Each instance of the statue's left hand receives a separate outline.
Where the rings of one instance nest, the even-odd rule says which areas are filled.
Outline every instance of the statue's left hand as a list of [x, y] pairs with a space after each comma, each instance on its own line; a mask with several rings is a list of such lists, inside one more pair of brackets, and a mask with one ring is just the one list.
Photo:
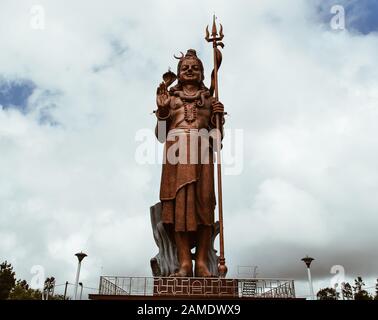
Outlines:
[[218, 114], [216, 113], [223, 115], [224, 113], [224, 107], [222, 103], [218, 101], [214, 101], [212, 104], [212, 113], [214, 114]]

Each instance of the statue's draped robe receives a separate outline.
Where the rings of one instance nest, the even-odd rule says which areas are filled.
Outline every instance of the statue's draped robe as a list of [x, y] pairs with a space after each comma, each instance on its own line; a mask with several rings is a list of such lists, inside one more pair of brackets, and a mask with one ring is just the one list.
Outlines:
[[[214, 187], [214, 175], [213, 152], [212, 147], [200, 149], [205, 140], [200, 139], [198, 135], [193, 135], [190, 133], [181, 132], [178, 136], [170, 137], [170, 131], [165, 142], [164, 155], [164, 161], [162, 171], [160, 194], [160, 198], [162, 205], [162, 219], [163, 223], [174, 225], [174, 231], [179, 232], [196, 231], [199, 225], [213, 226], [214, 222], [214, 213], [216, 202]], [[179, 139], [183, 139], [187, 141], [186, 146], [186, 150], [180, 149], [176, 152], [180, 160], [178, 163], [171, 163], [167, 154], [170, 149]], [[175, 121], [174, 117], [180, 117], [180, 112], [171, 109], [174, 103], [171, 106], [170, 118], [167, 122], [169, 130], [177, 130], [176, 128], [185, 128], [185, 122], [178, 126], [173, 125]], [[206, 129], [211, 129], [210, 120], [211, 114], [210, 110], [211, 100], [207, 99], [204, 111], [200, 116], [205, 117]], [[189, 143], [190, 139], [197, 139], [198, 143], [195, 147]], [[188, 161], [181, 161], [180, 153], [187, 151], [184, 157]], [[197, 157], [199, 163], [191, 163], [190, 160]], [[196, 127], [200, 129], [204, 126], [200, 124], [201, 125]], [[179, 111], [182, 107], [176, 107]]]
[[[209, 163], [190, 164], [188, 160], [188, 164], [182, 163], [172, 164], [167, 161], [163, 164], [160, 194], [160, 199], [162, 203], [162, 219], [163, 223], [174, 224], [175, 231], [196, 231], [199, 224], [209, 226], [213, 225], [214, 221], [215, 198], [214, 189], [214, 170], [212, 150], [210, 150]], [[165, 155], [175, 141], [166, 141], [165, 148]], [[190, 150], [189, 143], [187, 145], [188, 153], [188, 157], [195, 152], [200, 150], [200, 141], [197, 150]], [[189, 134], [185, 138], [188, 142], [190, 139]]]

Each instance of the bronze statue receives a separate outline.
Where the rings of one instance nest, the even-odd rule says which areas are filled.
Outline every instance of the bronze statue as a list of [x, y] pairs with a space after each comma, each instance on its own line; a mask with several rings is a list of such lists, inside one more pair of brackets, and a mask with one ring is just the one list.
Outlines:
[[[214, 170], [212, 149], [209, 149], [209, 163], [181, 163], [171, 164], [167, 156], [163, 166], [160, 193], [160, 198], [162, 205], [162, 221], [169, 228], [173, 228], [179, 263], [179, 269], [173, 276], [193, 276], [191, 248], [196, 246], [195, 263], [195, 276], [202, 277], [207, 277], [211, 276], [207, 266], [208, 260], [208, 254], [214, 221], [215, 200], [214, 183]], [[222, 104], [214, 99], [204, 84], [204, 72], [202, 63], [197, 56], [195, 51], [191, 49], [179, 61], [177, 71], [179, 83], [168, 91], [167, 85], [174, 76], [166, 76], [169, 80], [160, 84], [157, 91], [157, 109], [156, 113], [158, 120], [165, 122], [167, 135], [187, 135], [190, 140], [191, 129], [215, 129], [215, 114], [219, 113], [223, 115], [224, 109]], [[178, 140], [166, 140], [165, 152]], [[160, 140], [159, 132], [159, 125], [155, 133]]]
[[[165, 142], [164, 155], [160, 191], [160, 216], [162, 224], [177, 248], [178, 268], [169, 276], [180, 277], [193, 277], [193, 269], [191, 248], [196, 248], [194, 256], [195, 263], [194, 276], [199, 277], [208, 277], [218, 275], [218, 272], [210, 272], [209, 263], [215, 231], [214, 224], [214, 212], [216, 204], [216, 199], [214, 189], [214, 150], [220, 150], [220, 141], [223, 136], [224, 112], [223, 104], [218, 101], [217, 82], [217, 70], [220, 65], [221, 58], [220, 51], [215, 47], [224, 45], [218, 41], [223, 38], [222, 29], [218, 38], [214, 20], [211, 40], [206, 29], [206, 40], [213, 43], [215, 63], [210, 90], [205, 85], [203, 64], [193, 49], [189, 49], [185, 55], [178, 57], [177, 75], [170, 71], [163, 75], [163, 81], [158, 87], [156, 100], [158, 108], [155, 112], [158, 122], [155, 133], [160, 142]], [[220, 220], [221, 230], [221, 251], [219, 273], [223, 277], [227, 271], [224, 261], [223, 248], [222, 222]], [[217, 128], [217, 135], [208, 135], [206, 142], [201, 132], [210, 132]], [[218, 192], [220, 185], [220, 163], [218, 163]], [[177, 84], [169, 88], [176, 79]], [[203, 148], [206, 144], [209, 148]]]

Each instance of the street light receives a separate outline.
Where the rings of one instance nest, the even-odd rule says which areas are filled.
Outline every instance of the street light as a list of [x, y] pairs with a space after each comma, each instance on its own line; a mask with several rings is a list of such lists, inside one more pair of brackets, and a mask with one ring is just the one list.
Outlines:
[[311, 275], [310, 266], [312, 261], [316, 259], [310, 257], [306, 255], [307, 256], [301, 259], [305, 264], [306, 264], [308, 273], [308, 278], [310, 291], [310, 295], [312, 300], [315, 300], [314, 292], [313, 287]]
[[81, 287], [80, 292], [79, 300], [82, 300], [83, 287], [83, 283], [81, 282], [79, 282], [79, 286]]
[[64, 295], [63, 300], [66, 300], [67, 292], [67, 287], [69, 283], [67, 282], [69, 281], [66, 281], [65, 286]]
[[81, 262], [87, 255], [85, 253], [81, 252], [80, 253], [76, 253], [75, 255], [78, 259], [78, 264], [76, 277], [75, 286], [74, 299], [77, 300], [77, 293], [79, 281], [79, 278], [81, 266]]

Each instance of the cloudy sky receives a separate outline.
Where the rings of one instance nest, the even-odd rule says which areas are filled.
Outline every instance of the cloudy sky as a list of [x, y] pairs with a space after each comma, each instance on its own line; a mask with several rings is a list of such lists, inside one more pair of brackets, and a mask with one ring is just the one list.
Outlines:
[[[347, 281], [361, 275], [371, 287], [378, 276], [378, 257], [376, 253], [378, 216], [378, 36], [377, 3], [373, 0], [337, 0], [194, 1], [174, 6], [172, 1], [54, 1], [2, 0], [0, 18], [0, 258], [13, 264], [18, 276], [32, 282], [35, 270], [44, 270], [45, 276], [56, 276], [58, 284], [74, 281], [76, 266], [75, 253], [82, 250], [88, 254], [83, 264], [81, 281], [89, 288], [97, 288], [100, 274], [150, 276], [149, 259], [157, 253], [150, 226], [149, 207], [158, 201], [161, 164], [141, 162], [138, 153], [142, 137], [150, 138], [154, 125], [155, 92], [162, 75], [168, 68], [176, 69], [174, 54], [194, 47], [205, 64], [207, 82], [212, 68], [212, 49], [204, 40], [204, 29], [215, 11], [224, 27], [224, 58], [220, 74], [220, 98], [229, 114], [226, 125], [229, 132], [225, 152], [231, 155], [227, 165], [229, 170], [224, 176], [225, 251], [230, 276], [238, 276], [238, 266], [258, 266], [258, 277], [291, 278], [296, 280], [298, 296], [307, 296], [306, 270], [300, 259], [307, 254], [314, 256], [313, 271], [316, 289], [330, 285], [333, 275], [330, 271], [333, 265], [343, 266]], [[331, 22], [335, 14], [330, 12], [333, 5], [343, 5], [345, 10], [345, 30], [336, 30]], [[155, 142], [151, 145], [159, 159], [161, 148]]]

